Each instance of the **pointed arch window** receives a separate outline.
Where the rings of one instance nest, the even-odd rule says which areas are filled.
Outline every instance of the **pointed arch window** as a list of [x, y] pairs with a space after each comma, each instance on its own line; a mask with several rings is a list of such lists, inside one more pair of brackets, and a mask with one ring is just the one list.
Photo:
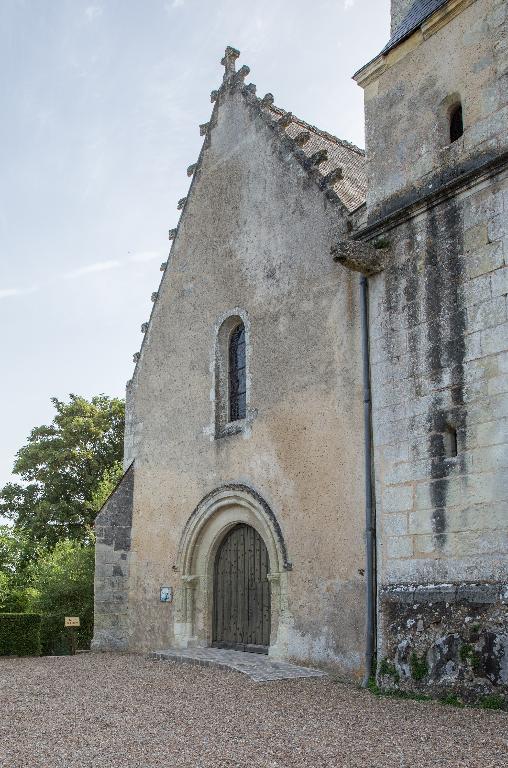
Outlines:
[[214, 363], [212, 396], [214, 415], [213, 431], [216, 439], [242, 433], [249, 435], [257, 412], [250, 406], [250, 367], [251, 363], [250, 324], [247, 312], [243, 309], [236, 307], [230, 313], [222, 315], [215, 325]]
[[246, 417], [246, 358], [245, 335], [245, 327], [242, 321], [232, 331], [229, 344], [229, 421], [237, 421]]

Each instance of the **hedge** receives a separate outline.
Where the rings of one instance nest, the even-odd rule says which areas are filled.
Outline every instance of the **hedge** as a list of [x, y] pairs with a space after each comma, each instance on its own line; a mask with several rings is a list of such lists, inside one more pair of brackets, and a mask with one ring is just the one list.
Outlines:
[[[0, 613], [0, 655], [66, 655], [70, 653], [69, 632], [64, 626], [65, 614], [60, 614], [45, 615], [22, 613]], [[89, 649], [93, 630], [93, 621], [86, 620], [90, 617], [86, 617], [79, 629], [73, 630], [76, 634], [77, 648], [81, 650]]]
[[40, 636], [41, 624], [41, 617], [39, 614], [17, 613], [0, 613], [0, 655], [31, 656], [37, 656], [41, 654], [41, 640]]
[[[69, 635], [69, 630], [65, 628], [64, 624], [65, 614], [51, 614], [41, 616], [41, 646], [43, 655], [66, 655], [70, 652]], [[93, 622], [86, 621], [86, 617], [82, 620], [80, 629], [73, 630], [76, 634], [77, 648], [80, 650], [88, 650], [90, 647], [91, 639], [93, 632]]]

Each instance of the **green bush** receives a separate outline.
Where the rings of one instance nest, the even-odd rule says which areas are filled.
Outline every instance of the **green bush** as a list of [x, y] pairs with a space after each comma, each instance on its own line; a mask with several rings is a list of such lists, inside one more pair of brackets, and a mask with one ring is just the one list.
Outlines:
[[461, 708], [465, 706], [463, 701], [454, 694], [446, 694], [439, 700], [441, 704], [446, 705], [457, 707]]
[[41, 640], [40, 636], [41, 622], [41, 616], [38, 614], [2, 613], [0, 616], [0, 655], [33, 656], [37, 656], [41, 654]]

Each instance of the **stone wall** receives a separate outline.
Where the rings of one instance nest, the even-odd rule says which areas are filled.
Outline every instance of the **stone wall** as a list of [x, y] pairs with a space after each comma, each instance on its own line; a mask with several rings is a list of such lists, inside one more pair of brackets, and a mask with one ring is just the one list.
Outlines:
[[[136, 462], [129, 596], [130, 647], [138, 651], [164, 648], [194, 631], [194, 642], [206, 645], [212, 638], [205, 597], [209, 552], [202, 556], [203, 571], [181, 572], [178, 547], [192, 512], [215, 489], [241, 484], [268, 503], [282, 532], [293, 570], [279, 572], [276, 561], [271, 566], [273, 604], [284, 618], [284, 637], [272, 638], [271, 647], [287, 658], [338, 665], [348, 675], [363, 675], [365, 636], [365, 575], [362, 389], [358, 276], [338, 270], [330, 255], [330, 247], [346, 229], [346, 215], [320, 188], [294, 156], [293, 149], [260, 116], [259, 107], [238, 91], [219, 93], [199, 166], [194, 175], [128, 395], [127, 449]], [[243, 317], [247, 331], [247, 417], [244, 429], [223, 435], [216, 430], [216, 357], [218, 328], [231, 315]], [[175, 602], [161, 605], [157, 594], [161, 583], [174, 588]]]
[[[505, 173], [402, 224], [383, 236], [390, 238], [390, 262], [384, 273], [370, 280], [372, 377], [378, 513], [382, 527], [383, 545], [380, 557], [382, 583], [500, 579], [506, 575], [508, 549], [506, 468], [508, 464], [506, 421], [508, 415], [507, 292], [507, 268], [505, 263], [507, 182]], [[447, 428], [456, 430], [457, 456], [446, 455]]]
[[[466, 618], [471, 615], [460, 596], [470, 583], [481, 582], [493, 585], [492, 603], [500, 585], [508, 579], [508, 360], [507, 269], [508, 173], [504, 170], [382, 234], [389, 242], [390, 258], [385, 272], [371, 279], [371, 332], [374, 447], [379, 540], [378, 559], [381, 592], [380, 615], [380, 658], [395, 663], [400, 680], [404, 679], [398, 661], [401, 646], [411, 653], [425, 653], [429, 665], [443, 643], [453, 642], [455, 657], [471, 641]], [[425, 624], [418, 637], [409, 629], [405, 588], [430, 584], [450, 584], [458, 599], [434, 602], [432, 609], [417, 616]], [[508, 627], [507, 612], [495, 604], [475, 614], [473, 623], [481, 623], [474, 653], [493, 638], [502, 659]], [[471, 679], [474, 669], [454, 666], [454, 679], [472, 690], [484, 690], [490, 679]], [[456, 433], [456, 456], [446, 450], [449, 428]], [[439, 664], [425, 681], [428, 686], [437, 683]]]
[[[508, 212], [506, 48], [507, 5], [496, 0], [476, 0], [425, 39], [419, 35], [393, 52], [365, 82], [366, 97], [369, 198], [359, 237], [383, 247], [385, 271], [370, 279], [370, 324], [376, 499], [378, 525], [379, 633], [378, 675], [382, 683], [435, 691], [452, 685], [471, 697], [490, 691], [506, 691], [508, 621], [505, 585], [508, 580], [508, 326]], [[439, 106], [448, 94], [459, 93], [464, 105], [465, 133], [457, 142], [447, 144]]]
[[[410, 38], [357, 74], [355, 79], [364, 87], [368, 181], [368, 208], [370, 218], [378, 217], [408, 202], [420, 188], [436, 189], [443, 179], [457, 172], [467, 171], [472, 163], [491, 158], [508, 149], [508, 54], [506, 42], [508, 35], [508, 6], [505, 0], [479, 0], [469, 3], [465, 0], [462, 12], [443, 26], [437, 26], [425, 40], [418, 29]], [[451, 99], [459, 99], [463, 105], [464, 135], [450, 145], [448, 114]], [[438, 14], [446, 12], [446, 5]]]
[[118, 485], [97, 516], [95, 523], [96, 545], [94, 633], [92, 644], [92, 650], [125, 650], [128, 646], [128, 587], [131, 541], [132, 510], [134, 486], [134, 466], [132, 463]]
[[378, 679], [383, 688], [422, 692], [436, 696], [455, 695], [474, 701], [485, 695], [506, 691], [508, 687], [508, 584], [455, 584], [384, 587], [380, 595], [380, 613], [385, 641], [378, 669]]

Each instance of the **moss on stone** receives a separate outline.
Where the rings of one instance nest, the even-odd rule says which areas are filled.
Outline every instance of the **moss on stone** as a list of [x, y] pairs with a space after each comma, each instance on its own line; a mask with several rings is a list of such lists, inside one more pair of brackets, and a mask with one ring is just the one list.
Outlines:
[[475, 674], [479, 674], [481, 670], [481, 657], [479, 653], [475, 650], [471, 643], [465, 642], [461, 647], [459, 653], [460, 660], [464, 663], [469, 663], [472, 669]]
[[390, 662], [387, 658], [383, 658], [379, 665], [379, 674], [382, 676], [389, 676], [393, 678], [395, 682], [398, 682], [400, 678], [395, 666], [394, 663]]
[[414, 651], [410, 658], [410, 667], [412, 676], [415, 681], [419, 681], [424, 679], [428, 674], [428, 666], [425, 657], [419, 657]]
[[463, 663], [467, 662], [470, 658], [473, 653], [473, 649], [471, 643], [464, 643], [461, 647], [459, 653], [460, 658]]

